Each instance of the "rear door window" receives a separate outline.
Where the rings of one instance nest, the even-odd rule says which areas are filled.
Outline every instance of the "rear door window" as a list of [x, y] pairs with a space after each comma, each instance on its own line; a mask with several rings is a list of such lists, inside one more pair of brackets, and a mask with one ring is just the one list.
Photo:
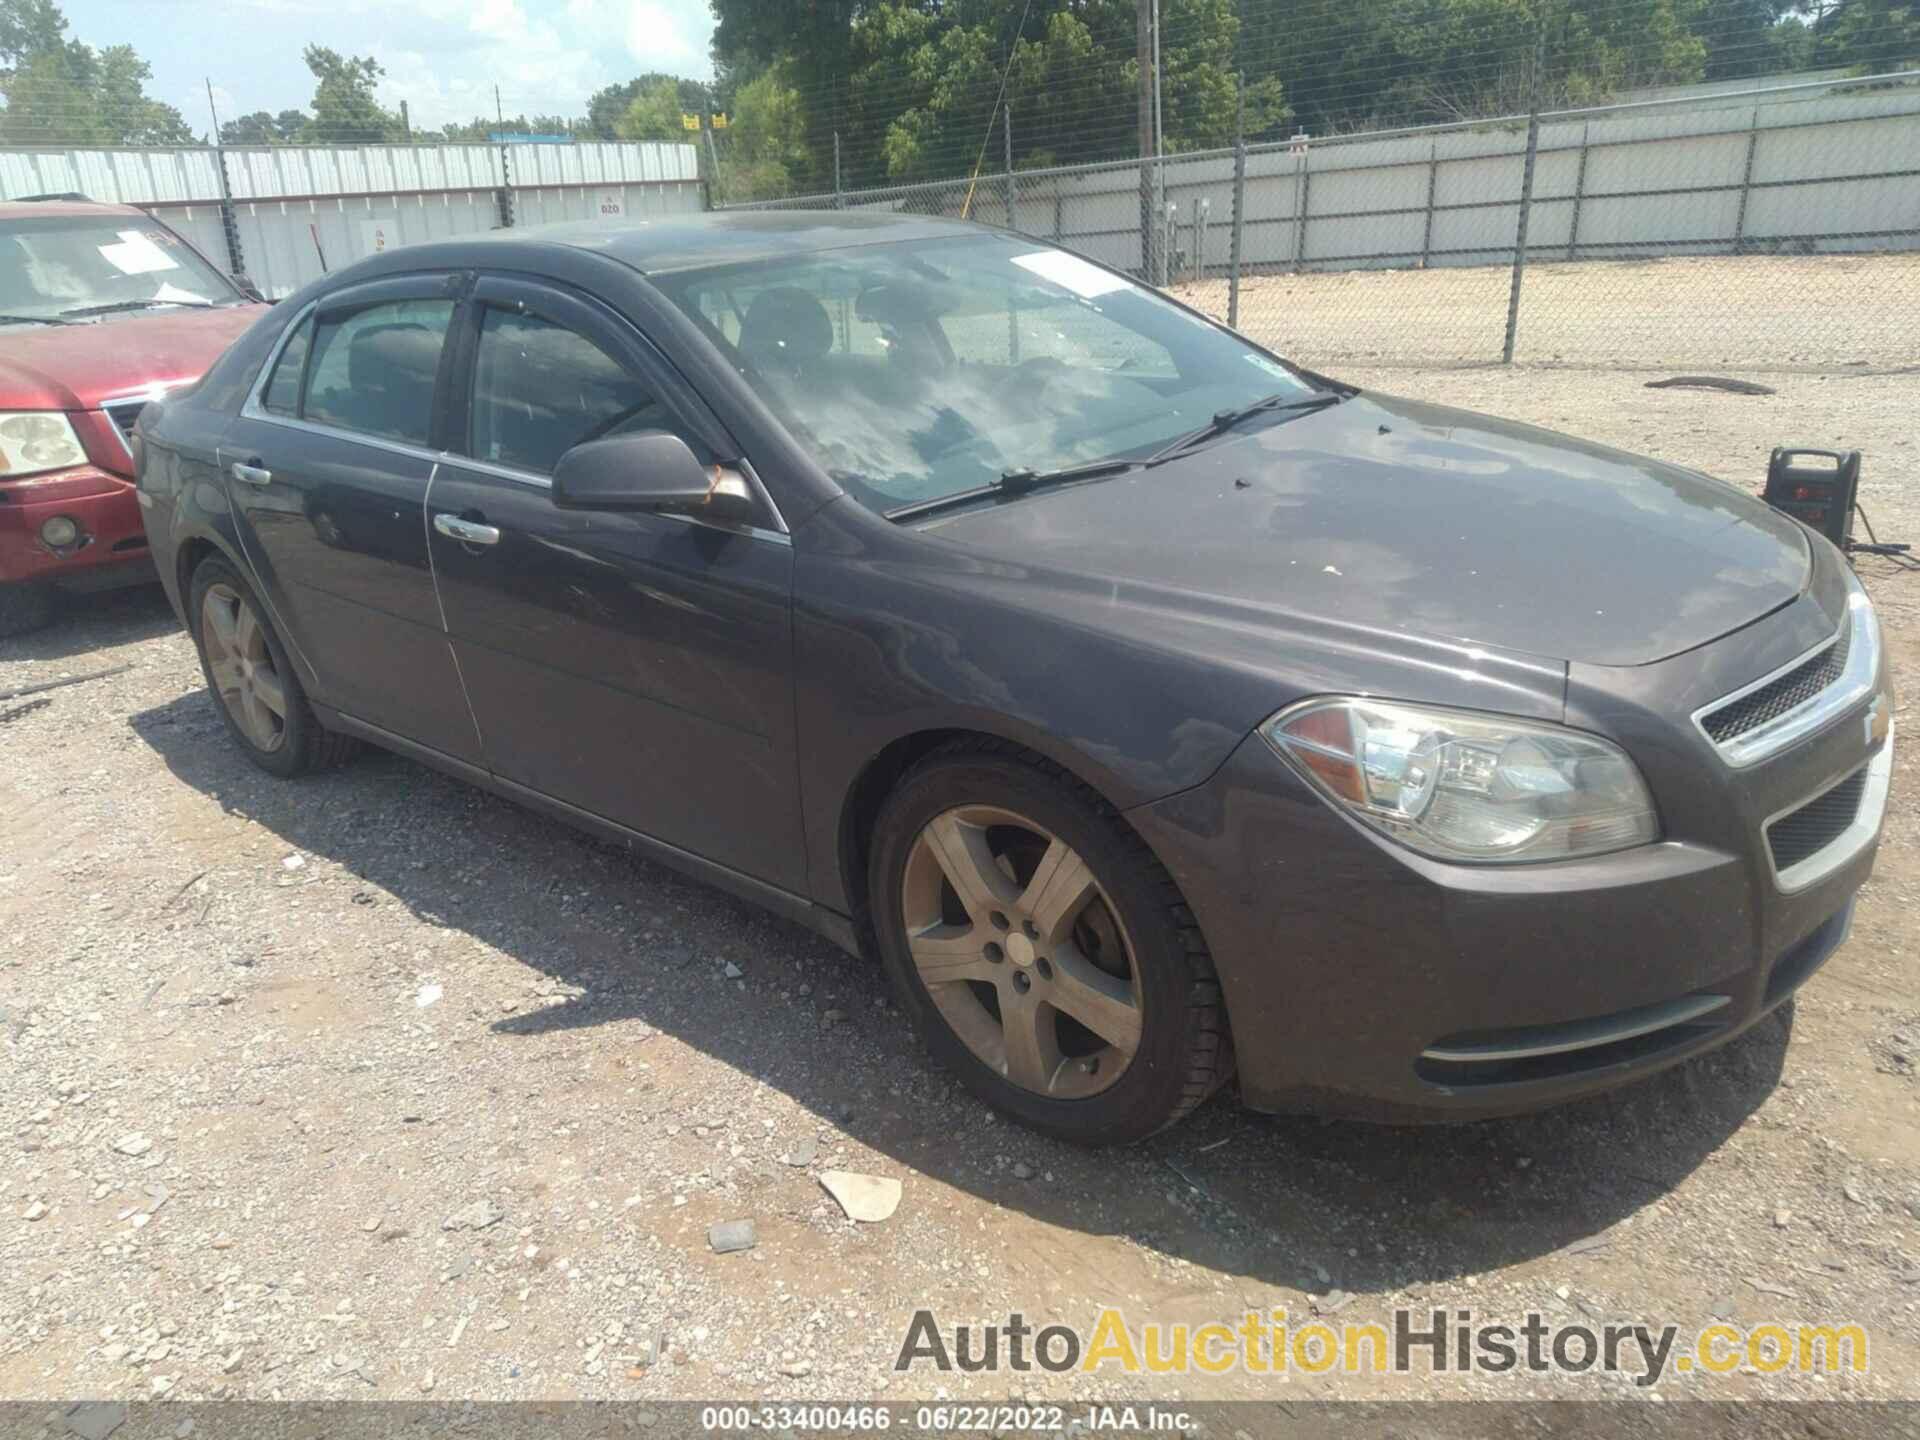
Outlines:
[[430, 444], [436, 375], [455, 306], [451, 300], [408, 299], [374, 304], [352, 311], [319, 316], [313, 326], [312, 353], [301, 416], [308, 421], [425, 448]]

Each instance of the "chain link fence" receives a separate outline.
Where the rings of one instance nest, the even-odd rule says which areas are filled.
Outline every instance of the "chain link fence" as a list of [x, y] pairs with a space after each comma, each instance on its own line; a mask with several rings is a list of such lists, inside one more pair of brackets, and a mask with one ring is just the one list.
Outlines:
[[744, 207], [865, 209], [970, 219], [1043, 238], [1149, 280], [1278, 350], [1310, 361], [1429, 366], [1511, 362], [1632, 368], [1893, 369], [1920, 363], [1920, 71], [1862, 80], [1834, 80], [1722, 95], [1254, 145], [1107, 164], [1000, 171], [928, 183], [814, 194]]

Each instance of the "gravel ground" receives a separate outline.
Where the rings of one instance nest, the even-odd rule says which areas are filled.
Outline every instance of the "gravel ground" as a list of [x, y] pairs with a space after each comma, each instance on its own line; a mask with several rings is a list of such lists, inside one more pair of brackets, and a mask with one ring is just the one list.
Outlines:
[[[1525, 271], [1515, 357], [1522, 363], [1630, 367], [1751, 365], [1761, 356], [1776, 370], [1914, 369], [1914, 316], [1920, 289], [1920, 254], [1805, 256], [1659, 257], [1571, 263], [1533, 262]], [[1511, 283], [1510, 265], [1263, 275], [1244, 280], [1241, 308], [1242, 329], [1286, 355], [1315, 357], [1318, 363], [1494, 362], [1502, 353]], [[1223, 318], [1227, 314], [1227, 283], [1213, 280], [1173, 288], [1183, 299]]]
[[[254, 771], [227, 742], [184, 637], [154, 590], [77, 603], [56, 627], [0, 650], [0, 690], [123, 664], [124, 673], [0, 705], [0, 1108], [8, 1127], [0, 1232], [0, 1397], [204, 1398], [1005, 1397], [1010, 1393], [1275, 1398], [1275, 1381], [1235, 1375], [1202, 1382], [889, 1373], [913, 1309], [1089, 1326], [1101, 1302], [1162, 1321], [1209, 1321], [1253, 1305], [1381, 1320], [1397, 1305], [1465, 1307], [1509, 1318], [1858, 1322], [1873, 1336], [1871, 1373], [1827, 1379], [1742, 1373], [1669, 1379], [1668, 1396], [1920, 1396], [1920, 1109], [1915, 1106], [1917, 821], [1910, 759], [1901, 765], [1889, 835], [1850, 943], [1786, 1010], [1718, 1054], [1597, 1101], [1510, 1121], [1419, 1131], [1254, 1116], [1218, 1099], [1177, 1132], [1125, 1152], [1085, 1153], [1002, 1124], [921, 1058], [871, 968], [740, 903], [391, 755], [289, 786]], [[1852, 443], [1868, 451], [1865, 503], [1882, 535], [1920, 539], [1914, 378], [1775, 376], [1776, 397], [1642, 389], [1642, 377], [1604, 372], [1396, 371], [1350, 378], [1584, 433], [1758, 484], [1772, 443]], [[1648, 1396], [1623, 1379], [1292, 1374], [1285, 1397]], [[1920, 691], [1920, 577], [1864, 560], [1907, 696]], [[856, 1226], [821, 1189], [830, 1168], [900, 1180], [904, 1198], [890, 1220]], [[710, 1225], [753, 1220], [755, 1248], [714, 1254]]]

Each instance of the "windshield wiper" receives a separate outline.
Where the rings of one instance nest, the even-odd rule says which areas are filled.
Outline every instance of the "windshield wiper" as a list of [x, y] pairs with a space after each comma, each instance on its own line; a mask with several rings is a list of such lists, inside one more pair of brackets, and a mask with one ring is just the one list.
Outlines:
[[188, 308], [216, 308], [215, 302], [197, 299], [171, 300], [151, 298], [142, 300], [129, 300], [75, 308], [62, 311], [62, 315], [71, 317], [100, 315], [110, 313], [173, 306]]
[[1323, 392], [1296, 399], [1288, 393], [1276, 394], [1244, 406], [1217, 412], [1208, 423], [1178, 438], [1146, 458], [1144, 465], [1153, 466], [1176, 457], [1195, 445], [1228, 431], [1248, 418], [1264, 413], [1317, 410], [1343, 401], [1347, 395], [1335, 392]]
[[19, 314], [0, 314], [0, 324], [37, 324], [55, 326], [64, 326], [70, 322], [57, 317]]
[[996, 496], [1020, 496], [1039, 488], [1120, 474], [1139, 467], [1138, 460], [1111, 458], [1047, 471], [1036, 471], [1030, 468], [1011, 469], [989, 484], [913, 503], [882, 512], [889, 521], [903, 521]]

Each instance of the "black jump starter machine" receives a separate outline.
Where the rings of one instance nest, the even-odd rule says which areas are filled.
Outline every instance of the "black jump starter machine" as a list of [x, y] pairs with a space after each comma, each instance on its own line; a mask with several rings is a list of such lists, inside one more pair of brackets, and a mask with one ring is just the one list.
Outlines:
[[1845, 552], [1853, 549], [1853, 520], [1862, 454], [1857, 450], [1846, 452], [1780, 447], [1772, 451], [1763, 497], [1766, 502], [1820, 533]]

